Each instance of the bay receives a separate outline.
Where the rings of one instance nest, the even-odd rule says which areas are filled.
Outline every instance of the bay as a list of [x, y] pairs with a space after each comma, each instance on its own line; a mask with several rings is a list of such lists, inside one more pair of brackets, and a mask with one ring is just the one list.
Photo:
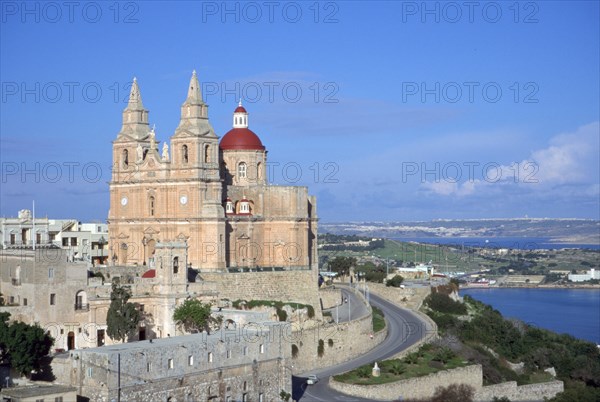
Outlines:
[[469, 295], [475, 299], [491, 306], [502, 313], [505, 318], [516, 318], [527, 323], [559, 333], [567, 333], [578, 338], [593, 342], [600, 345], [600, 290], [594, 289], [550, 289], [528, 288], [492, 288], [488, 289], [468, 289], [460, 290], [460, 296]]
[[521, 249], [525, 250], [544, 249], [552, 250], [566, 248], [577, 248], [599, 250], [600, 244], [588, 244], [572, 243], [556, 242], [547, 237], [393, 237], [394, 240], [405, 242], [414, 242], [443, 245], [450, 245], [462, 247], [502, 248]]

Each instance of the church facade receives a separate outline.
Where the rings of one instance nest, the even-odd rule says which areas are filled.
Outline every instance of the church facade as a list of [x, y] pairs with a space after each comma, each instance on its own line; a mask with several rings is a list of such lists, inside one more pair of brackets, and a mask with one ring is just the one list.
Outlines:
[[269, 185], [266, 177], [267, 151], [259, 137], [249, 129], [249, 115], [240, 102], [233, 114], [233, 128], [219, 140], [209, 120], [208, 107], [202, 98], [199, 80], [194, 71], [182, 106], [180, 122], [169, 142], [160, 143], [148, 122], [148, 111], [144, 107], [138, 83], [134, 78], [128, 104], [123, 113], [122, 127], [113, 143], [113, 170], [110, 185], [110, 208], [108, 220], [110, 264], [115, 265], [145, 265], [154, 269], [157, 243], [182, 242], [187, 245], [187, 264], [201, 273], [225, 273], [229, 272], [307, 270], [316, 274], [318, 265], [316, 246], [317, 226], [316, 198], [309, 195], [306, 187]]

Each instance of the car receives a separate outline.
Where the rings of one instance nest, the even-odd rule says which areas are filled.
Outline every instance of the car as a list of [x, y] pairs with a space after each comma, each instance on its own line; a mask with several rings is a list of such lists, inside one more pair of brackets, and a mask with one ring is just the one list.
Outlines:
[[315, 375], [309, 375], [306, 381], [307, 385], [312, 385], [316, 384], [319, 380], [317, 376]]

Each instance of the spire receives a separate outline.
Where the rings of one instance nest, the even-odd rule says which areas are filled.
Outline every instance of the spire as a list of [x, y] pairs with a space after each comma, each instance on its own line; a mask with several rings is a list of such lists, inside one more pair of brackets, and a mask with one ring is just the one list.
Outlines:
[[175, 135], [186, 132], [194, 135], [201, 136], [217, 137], [213, 129], [208, 120], [208, 105], [202, 99], [200, 84], [195, 69], [189, 83], [187, 98], [181, 107], [181, 117], [179, 125], [176, 130]]
[[188, 95], [185, 104], [190, 104], [194, 105], [203, 103], [201, 91], [199, 82], [197, 77], [196, 70], [193, 71], [188, 90]]
[[137, 83], [137, 78], [134, 76], [129, 97], [127, 108], [129, 110], [144, 110], [144, 108], [139, 87]]
[[148, 110], [145, 109], [142, 102], [141, 93], [136, 79], [134, 76], [127, 106], [123, 112], [123, 124], [119, 136], [125, 135], [133, 138], [137, 140], [142, 140], [147, 138], [149, 133], [148, 120]]

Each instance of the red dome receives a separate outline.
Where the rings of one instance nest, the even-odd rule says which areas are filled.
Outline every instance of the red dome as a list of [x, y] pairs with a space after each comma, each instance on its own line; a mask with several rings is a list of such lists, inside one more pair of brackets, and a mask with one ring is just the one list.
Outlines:
[[234, 111], [234, 113], [247, 113], [246, 109], [242, 106], [241, 105], [237, 107]]
[[220, 143], [220, 148], [223, 150], [264, 150], [265, 148], [258, 136], [253, 132], [247, 128], [234, 128], [225, 134]]
[[147, 271], [142, 275], [142, 278], [155, 278], [156, 276], [156, 271], [155, 269], [151, 269]]

